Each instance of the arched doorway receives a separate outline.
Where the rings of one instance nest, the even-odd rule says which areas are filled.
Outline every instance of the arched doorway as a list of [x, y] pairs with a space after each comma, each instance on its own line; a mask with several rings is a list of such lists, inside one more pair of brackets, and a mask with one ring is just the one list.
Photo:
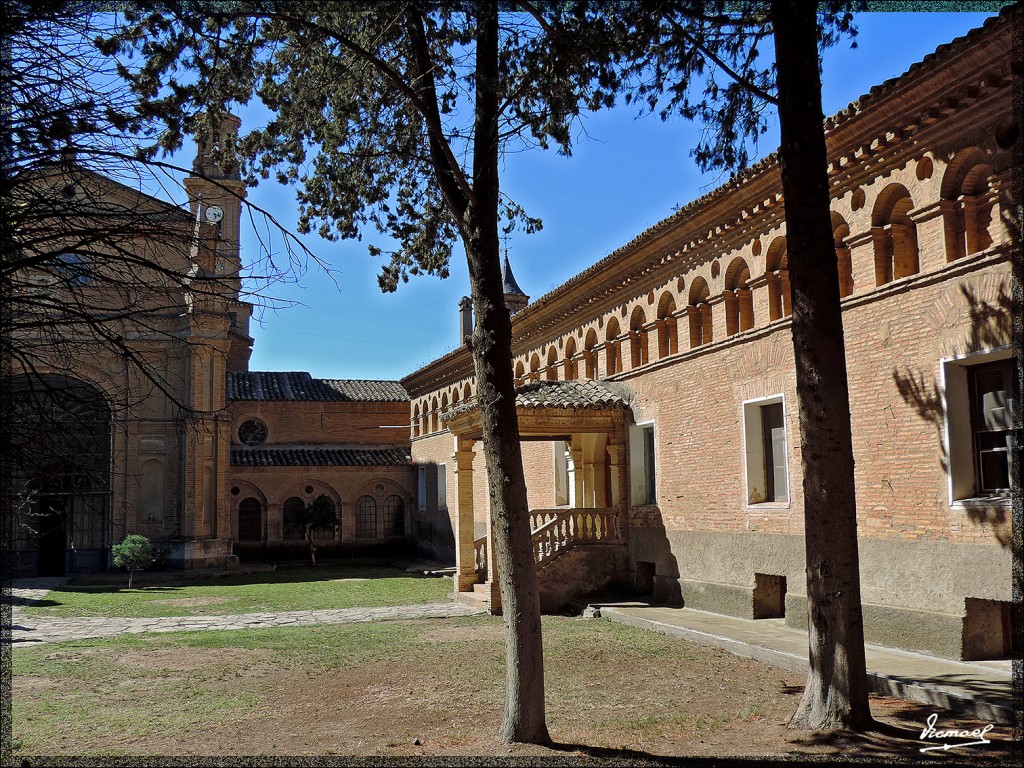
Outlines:
[[103, 395], [93, 386], [69, 377], [48, 376], [30, 380], [24, 377], [11, 382], [11, 432], [7, 446], [11, 462], [16, 526], [14, 540], [19, 573], [52, 576], [73, 572], [105, 570], [110, 542], [111, 411]]

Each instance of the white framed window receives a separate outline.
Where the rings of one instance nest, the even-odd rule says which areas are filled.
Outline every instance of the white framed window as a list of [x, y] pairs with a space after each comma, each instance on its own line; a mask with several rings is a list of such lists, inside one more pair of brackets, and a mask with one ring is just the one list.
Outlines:
[[631, 425], [629, 429], [630, 475], [630, 500], [632, 505], [657, 504], [656, 463], [655, 432], [653, 423], [640, 425]]
[[790, 499], [787, 440], [785, 425], [786, 418], [784, 398], [782, 394], [743, 403], [744, 444], [746, 475], [747, 504], [774, 503], [787, 503]]
[[446, 492], [447, 488], [446, 475], [446, 464], [437, 464], [437, 509], [446, 509], [447, 505]]
[[425, 510], [427, 505], [427, 467], [421, 464], [417, 466], [417, 510]]
[[1014, 449], [1012, 429], [1013, 413], [1016, 406], [1012, 350], [998, 349], [941, 361], [942, 387], [944, 395], [945, 429], [945, 447], [950, 503], [997, 497], [1010, 497], [1010, 458]]

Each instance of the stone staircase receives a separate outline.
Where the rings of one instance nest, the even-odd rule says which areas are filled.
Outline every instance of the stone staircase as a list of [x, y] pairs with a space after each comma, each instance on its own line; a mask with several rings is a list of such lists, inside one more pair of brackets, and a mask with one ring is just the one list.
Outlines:
[[[626, 559], [615, 512], [611, 509], [595, 508], [574, 508], [570, 509], [543, 509], [531, 511], [532, 545], [537, 568], [542, 612], [558, 611], [571, 599], [602, 589], [625, 573]], [[488, 581], [488, 562], [487, 541], [485, 537], [474, 541], [474, 563], [478, 580], [471, 592], [456, 592], [457, 599], [491, 608], [493, 587]]]

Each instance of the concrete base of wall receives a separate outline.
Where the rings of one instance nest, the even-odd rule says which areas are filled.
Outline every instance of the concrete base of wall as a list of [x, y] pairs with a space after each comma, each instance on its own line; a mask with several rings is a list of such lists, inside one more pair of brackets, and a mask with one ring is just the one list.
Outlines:
[[[862, 602], [865, 642], [872, 644], [918, 652], [950, 659], [964, 659], [963, 646], [964, 617], [942, 613], [898, 608]], [[806, 630], [808, 622], [806, 595], [798, 594], [786, 594], [786, 625], [799, 629]]]
[[[954, 659], [992, 657], [987, 646], [976, 637], [992, 633], [987, 624], [996, 625], [995, 616], [986, 623], [984, 615], [966, 620], [965, 600], [977, 604], [1001, 604], [1010, 601], [1011, 552], [1001, 546], [863, 538], [858, 542], [866, 642]], [[754, 532], [671, 531], [652, 523], [629, 530], [630, 572], [655, 565], [654, 584], [670, 579], [677, 582], [684, 606], [752, 620], [758, 612], [755, 590], [759, 584], [786, 579], [785, 618], [789, 626], [807, 628], [805, 556], [802, 536]], [[964, 648], [965, 633], [973, 637]]]
[[[919, 652], [951, 659], [962, 659], [963, 617], [935, 612], [920, 611], [863, 603], [865, 642], [873, 644]], [[694, 581], [681, 579], [684, 607], [748, 619], [754, 619], [754, 590], [750, 587]], [[785, 597], [785, 624], [806, 631], [808, 619], [806, 594], [787, 593]]]

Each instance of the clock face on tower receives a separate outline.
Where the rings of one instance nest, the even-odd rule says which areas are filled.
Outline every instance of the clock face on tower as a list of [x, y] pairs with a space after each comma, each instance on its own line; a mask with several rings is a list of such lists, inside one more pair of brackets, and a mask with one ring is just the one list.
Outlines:
[[266, 441], [268, 434], [266, 425], [260, 419], [251, 419], [242, 423], [238, 429], [238, 436], [241, 443], [248, 446], [257, 446], [262, 444]]
[[219, 206], [211, 205], [206, 210], [205, 216], [207, 221], [211, 223], [216, 223], [222, 220], [224, 215], [223, 209]]

